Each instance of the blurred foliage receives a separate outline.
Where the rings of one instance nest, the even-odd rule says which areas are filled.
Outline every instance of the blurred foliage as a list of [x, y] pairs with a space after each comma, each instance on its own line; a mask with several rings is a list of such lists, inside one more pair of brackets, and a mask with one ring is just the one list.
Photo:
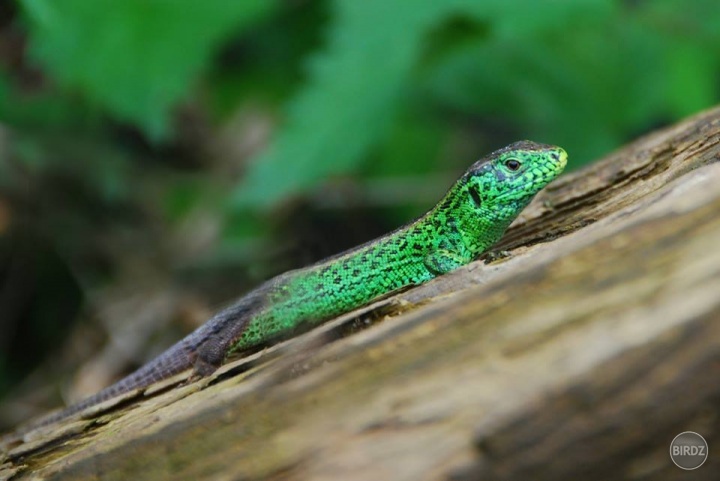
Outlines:
[[184, 98], [222, 40], [232, 33], [236, 34], [272, 10], [275, 2], [264, 0], [246, 0], [239, 2], [223, 0], [206, 0], [202, 2], [191, 0], [125, 0], [121, 2], [102, 0], [23, 0], [21, 4], [28, 19], [29, 53], [53, 78], [66, 87], [77, 90], [83, 97], [105, 109], [121, 120], [138, 124], [151, 138], [160, 138], [166, 134], [168, 111], [180, 100]]
[[[520, 135], [565, 145], [576, 163], [588, 161], [642, 131], [716, 103], [720, 60], [720, 13], [711, 0], [661, 0], [653, 1], [559, 0], [540, 2], [525, 0], [457, 0], [438, 2], [409, 0], [352, 2], [339, 0], [324, 6], [329, 17], [322, 46], [309, 45], [301, 62], [308, 67], [306, 76], [288, 76], [283, 90], [293, 92], [289, 99], [281, 98], [272, 104], [285, 107], [282, 124], [269, 148], [253, 160], [232, 195], [236, 206], [264, 207], [311, 188], [329, 177], [354, 172], [394, 141], [390, 137], [401, 122], [418, 123], [414, 116], [424, 116], [446, 137], [462, 123], [478, 118], [488, 123], [499, 122]], [[266, 43], [267, 25], [283, 15], [276, 3], [263, 0], [244, 1], [136, 0], [121, 2], [78, 0], [21, 0], [29, 45], [28, 54], [59, 87], [43, 106], [57, 113], [59, 96], [71, 96], [87, 109], [139, 127], [149, 139], [164, 140], [171, 130], [170, 113], [181, 102], [190, 99], [205, 75], [207, 90], [222, 89], [223, 70], [242, 69], [244, 92], [236, 92], [236, 102], [265, 90], [261, 74], [269, 61], [243, 57], [239, 66], [211, 62], [230, 42], [240, 42], [250, 58], [254, 43]], [[444, 128], [440, 120], [448, 116], [456, 124]], [[6, 79], [2, 79], [7, 99], [13, 95]], [[318, 8], [302, 4], [284, 9]], [[273, 41], [295, 41], [291, 36]], [[493, 148], [502, 142], [487, 141]]]
[[[293, 254], [301, 263], [355, 243], [394, 226], [431, 205], [457, 174], [480, 155], [521, 137], [564, 146], [570, 155], [570, 168], [577, 168], [640, 134], [717, 103], [720, 98], [720, 14], [716, 0], [394, 0], [271, 1], [267, 0], [18, 0], [0, 7], [0, 236], [0, 276], [10, 272], [9, 238], [41, 238], [42, 255], [64, 264], [83, 294], [120, 276], [127, 251], [138, 263], [153, 261], [182, 277], [222, 271], [229, 265], [266, 264], [281, 248], [285, 254], [308, 248], [297, 222], [301, 219], [324, 247], [308, 257]], [[294, 262], [244, 271], [249, 284]], [[207, 223], [215, 234], [203, 249], [188, 246]], [[370, 225], [355, 226], [358, 215]], [[292, 205], [290, 211], [267, 208]], [[11, 364], [0, 356], [0, 367]]]

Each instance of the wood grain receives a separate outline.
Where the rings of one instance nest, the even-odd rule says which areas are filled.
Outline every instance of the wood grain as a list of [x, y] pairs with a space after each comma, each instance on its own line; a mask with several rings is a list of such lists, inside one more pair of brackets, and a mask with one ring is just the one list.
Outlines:
[[[3, 440], [0, 479], [113, 480], [234, 480], [238, 479], [399, 480], [712, 479], [720, 469], [719, 408], [720, 392], [720, 162], [720, 109], [714, 109], [638, 140], [581, 171], [565, 176], [542, 193], [510, 230], [498, 248], [511, 250], [511, 257], [485, 264], [482, 260], [416, 289], [400, 293], [299, 337], [225, 367], [210, 380], [184, 385], [181, 376], [143, 393], [136, 393], [86, 412], [82, 419]], [[687, 429], [702, 433], [711, 447], [707, 463], [691, 474], [674, 467], [667, 454], [672, 437]]]

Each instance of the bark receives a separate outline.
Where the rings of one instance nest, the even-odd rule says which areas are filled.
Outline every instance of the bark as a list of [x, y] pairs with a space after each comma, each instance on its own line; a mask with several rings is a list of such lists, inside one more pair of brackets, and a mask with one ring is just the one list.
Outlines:
[[[561, 178], [542, 193], [505, 236], [499, 248], [511, 250], [511, 255], [488, 263], [480, 261], [419, 288], [400, 293], [284, 343], [228, 365], [208, 380], [185, 384], [181, 376], [142, 393], [133, 393], [85, 413], [82, 419], [27, 433], [20, 439], [5, 438], [0, 466], [0, 478], [77, 480], [384, 479], [401, 480], [712, 479], [720, 469], [720, 382], [720, 118], [719, 108], [642, 138], [587, 168]], [[711, 446], [708, 461], [691, 474], [672, 465], [668, 452], [672, 437], [688, 429], [702, 434]]]

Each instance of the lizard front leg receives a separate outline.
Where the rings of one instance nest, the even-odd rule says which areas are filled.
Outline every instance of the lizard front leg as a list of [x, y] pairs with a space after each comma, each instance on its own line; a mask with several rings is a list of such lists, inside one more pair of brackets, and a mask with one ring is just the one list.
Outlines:
[[461, 241], [453, 244], [448, 241], [444, 241], [434, 250], [427, 255], [424, 260], [425, 266], [432, 274], [436, 276], [445, 274], [467, 264], [473, 260], [473, 256]]

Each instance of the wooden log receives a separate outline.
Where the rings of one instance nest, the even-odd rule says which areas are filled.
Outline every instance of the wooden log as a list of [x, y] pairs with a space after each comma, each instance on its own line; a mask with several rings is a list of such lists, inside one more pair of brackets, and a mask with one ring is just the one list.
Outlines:
[[[511, 250], [510, 258], [476, 262], [452, 274], [348, 314], [306, 334], [226, 366], [209, 380], [183, 385], [181, 376], [141, 393], [132, 393], [86, 412], [82, 418], [3, 440], [0, 479], [113, 480], [220, 480], [231, 479], [398, 480], [713, 479], [720, 470], [720, 409], [720, 109], [715, 109], [645, 137], [606, 158], [551, 185], [516, 222], [498, 247]], [[668, 456], [672, 437], [689, 429], [703, 435], [711, 447], [707, 463], [691, 474], [676, 467]]]

